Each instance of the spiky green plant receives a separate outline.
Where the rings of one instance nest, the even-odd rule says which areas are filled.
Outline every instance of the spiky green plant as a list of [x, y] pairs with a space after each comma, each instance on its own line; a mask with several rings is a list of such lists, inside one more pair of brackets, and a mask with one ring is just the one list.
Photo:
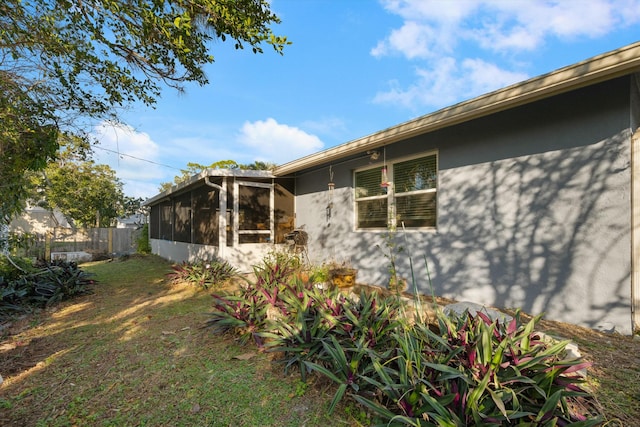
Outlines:
[[574, 374], [588, 364], [579, 359], [565, 360], [566, 342], [550, 343], [541, 339], [534, 329], [538, 316], [525, 325], [518, 325], [517, 317], [508, 323], [493, 321], [481, 313], [473, 317], [468, 313], [452, 317], [439, 313], [437, 331], [432, 331], [428, 324], [420, 324], [396, 334], [398, 354], [387, 361], [382, 358], [374, 362], [376, 376], [365, 378], [383, 393], [377, 400], [355, 394], [355, 399], [392, 425], [433, 426], [496, 426], [505, 425], [540, 426], [571, 425], [575, 427], [597, 425], [600, 418], [581, 408], [581, 399], [588, 399], [589, 395], [580, 387], [582, 379]]
[[49, 262], [41, 261], [34, 265], [16, 272], [11, 280], [6, 281], [0, 280], [0, 318], [9, 316], [18, 312], [29, 311], [36, 307], [43, 307], [52, 305], [61, 301], [92, 292], [92, 286], [95, 282], [90, 274], [81, 269], [77, 263], [58, 260]]
[[184, 281], [200, 287], [206, 290], [223, 286], [229, 280], [238, 275], [238, 270], [225, 260], [215, 258], [211, 260], [200, 260], [192, 262], [184, 262], [172, 266], [172, 272], [167, 274], [168, 278], [173, 281]]

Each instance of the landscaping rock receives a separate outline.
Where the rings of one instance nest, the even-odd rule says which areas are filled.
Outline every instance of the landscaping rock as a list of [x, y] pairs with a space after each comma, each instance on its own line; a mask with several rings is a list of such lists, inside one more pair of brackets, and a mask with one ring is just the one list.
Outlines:
[[[566, 356], [565, 354], [565, 360], [571, 360], [582, 359], [582, 355], [577, 344], [571, 340], [565, 347]], [[546, 342], [552, 344], [559, 341], [564, 341], [568, 339], [558, 336], [554, 336], [547, 334], [543, 332], [537, 332], [541, 339]], [[583, 368], [575, 372], [575, 374], [583, 378], [587, 378], [587, 368]]]
[[506, 314], [491, 308], [488, 308], [480, 304], [466, 301], [465, 301], [447, 305], [443, 309], [445, 314], [452, 314], [460, 315], [467, 311], [473, 316], [475, 316], [477, 312], [481, 312], [487, 315], [492, 320], [499, 319], [503, 323], [510, 322], [513, 318]]

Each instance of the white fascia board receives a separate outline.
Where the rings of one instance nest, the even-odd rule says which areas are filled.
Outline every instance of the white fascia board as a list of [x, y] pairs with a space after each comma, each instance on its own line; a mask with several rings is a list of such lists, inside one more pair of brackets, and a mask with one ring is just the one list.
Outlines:
[[143, 202], [143, 206], [147, 206], [155, 204], [164, 199], [188, 187], [193, 185], [207, 177], [232, 177], [247, 178], [270, 179], [276, 178], [272, 171], [266, 170], [223, 169], [205, 169], [205, 170], [176, 185], [172, 186], [171, 188], [148, 199]]

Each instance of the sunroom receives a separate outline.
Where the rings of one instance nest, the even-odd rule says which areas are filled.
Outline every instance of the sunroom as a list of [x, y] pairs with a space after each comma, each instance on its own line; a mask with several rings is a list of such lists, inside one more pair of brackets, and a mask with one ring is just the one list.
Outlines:
[[294, 209], [293, 180], [275, 177], [270, 171], [238, 170], [214, 170], [205, 171], [144, 202], [150, 211], [149, 234], [152, 252], [175, 262], [203, 260], [217, 258], [225, 259], [242, 270], [249, 271], [251, 266], [259, 262], [267, 252], [273, 248], [273, 244], [286, 244], [286, 236], [294, 229]]

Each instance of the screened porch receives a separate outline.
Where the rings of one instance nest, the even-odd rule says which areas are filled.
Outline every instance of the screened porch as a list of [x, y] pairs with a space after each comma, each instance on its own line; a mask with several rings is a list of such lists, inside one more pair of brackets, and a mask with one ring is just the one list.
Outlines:
[[193, 261], [197, 259], [210, 259], [214, 256], [228, 260], [240, 268], [259, 260], [270, 248], [271, 244], [285, 244], [285, 236], [294, 229], [294, 200], [292, 180], [276, 179], [269, 171], [223, 170], [209, 170], [145, 202], [150, 209], [149, 232], [153, 253], [174, 261]]

